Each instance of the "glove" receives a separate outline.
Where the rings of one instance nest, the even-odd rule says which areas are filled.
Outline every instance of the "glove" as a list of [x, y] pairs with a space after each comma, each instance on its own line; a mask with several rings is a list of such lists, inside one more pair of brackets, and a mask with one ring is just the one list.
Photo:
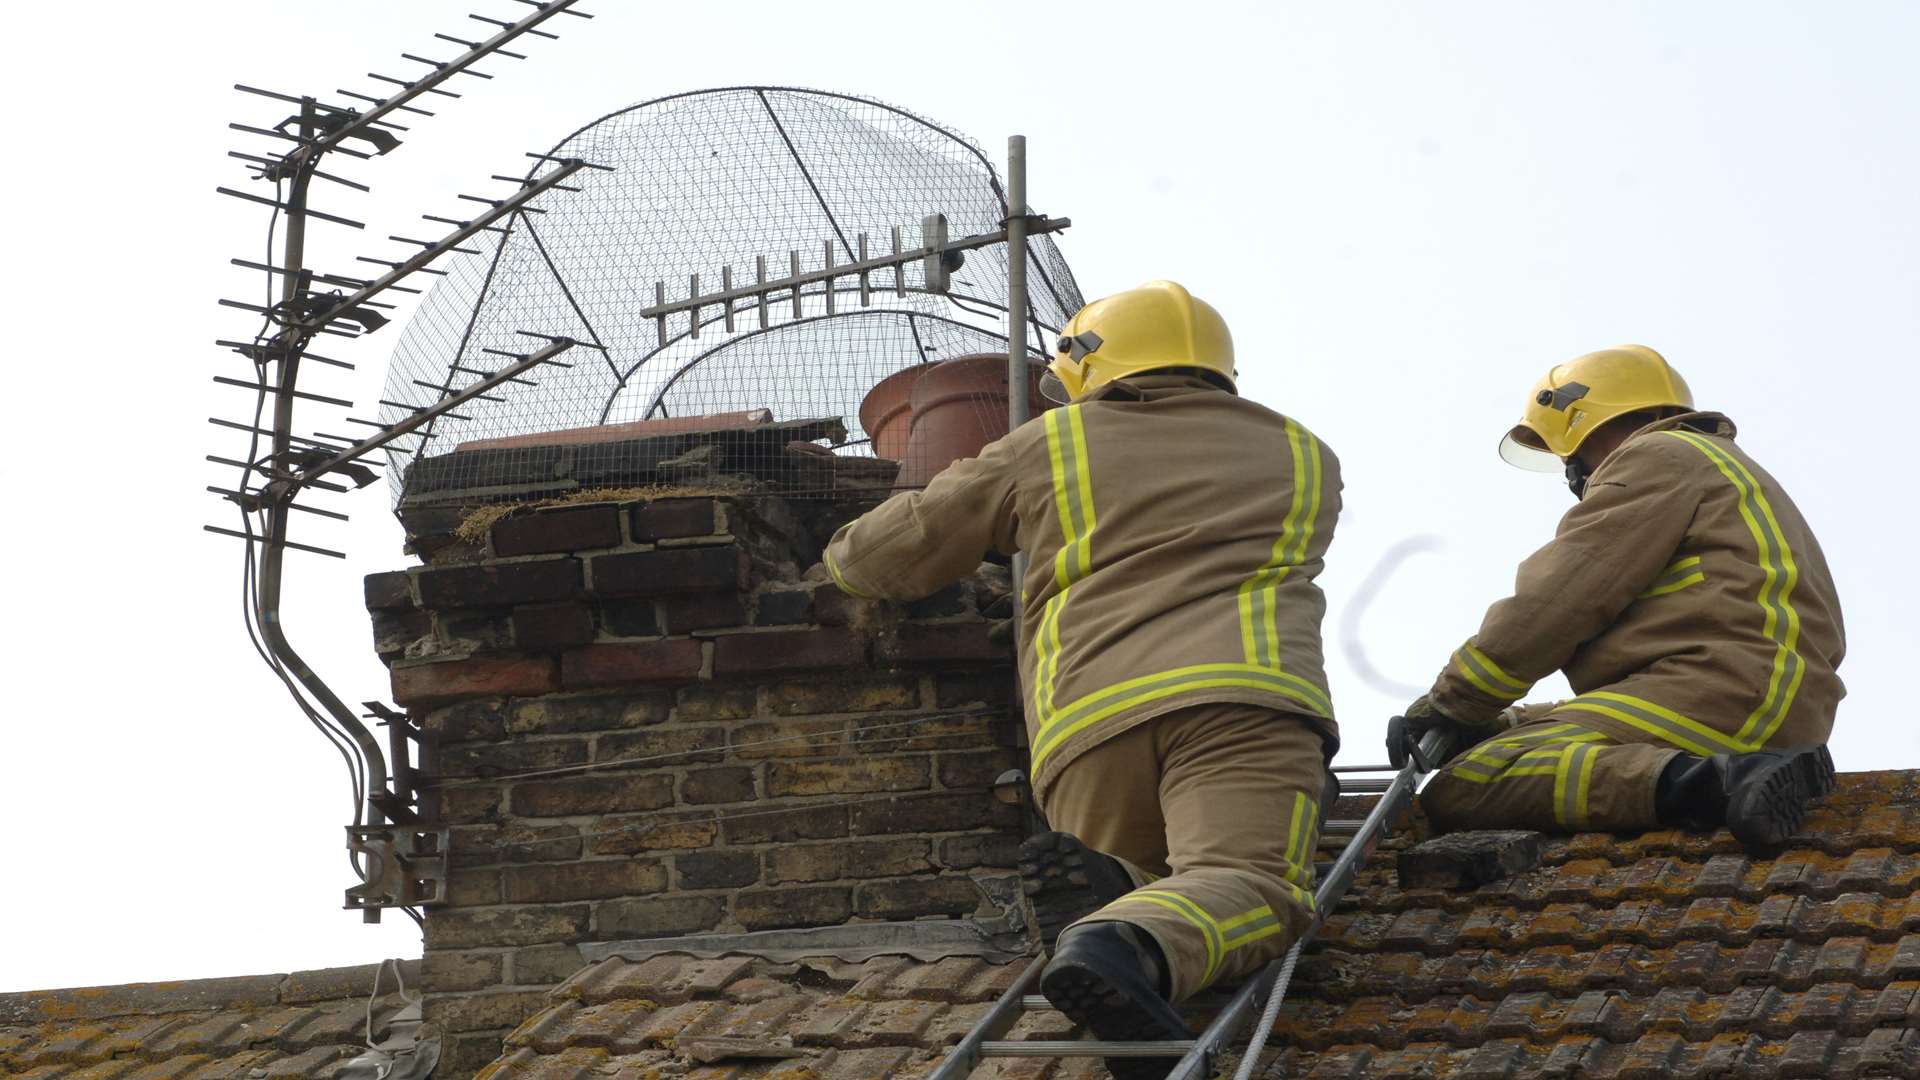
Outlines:
[[[1390, 718], [1386, 743], [1390, 764], [1396, 769], [1403, 769], [1410, 760], [1423, 772], [1439, 768], [1460, 752], [1479, 741], [1475, 732], [1480, 730], [1456, 721], [1439, 710], [1425, 694], [1410, 704], [1404, 714]], [[1454, 735], [1445, 756], [1436, 761], [1430, 761], [1418, 746], [1427, 733], [1436, 730], [1444, 731]]]
[[801, 579], [803, 582], [814, 583], [832, 582], [832, 574], [823, 562], [816, 562], [806, 570]]

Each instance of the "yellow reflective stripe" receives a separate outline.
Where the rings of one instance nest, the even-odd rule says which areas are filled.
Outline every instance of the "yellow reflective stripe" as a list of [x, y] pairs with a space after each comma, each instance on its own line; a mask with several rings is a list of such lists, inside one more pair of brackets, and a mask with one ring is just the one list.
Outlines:
[[849, 584], [843, 575], [829, 548], [823, 555], [823, 562], [837, 587], [844, 593], [863, 599], [873, 599], [875, 598]]
[[1084, 577], [1091, 572], [1090, 538], [1097, 527], [1097, 517], [1091, 488], [1090, 471], [1087, 460], [1087, 448], [1080, 406], [1070, 406], [1063, 410], [1068, 413], [1075, 463], [1075, 476], [1078, 500], [1084, 519], [1084, 527], [1078, 538], [1077, 570], [1074, 580]]
[[1665, 577], [1686, 569], [1699, 566], [1702, 560], [1702, 556], [1696, 555], [1676, 560], [1663, 569], [1659, 576]]
[[1509, 675], [1483, 652], [1468, 642], [1454, 653], [1454, 667], [1475, 687], [1496, 700], [1512, 701], [1524, 694], [1532, 686]]
[[1727, 735], [1698, 721], [1644, 699], [1607, 691], [1594, 691], [1563, 703], [1560, 708], [1594, 713], [1610, 717], [1653, 735], [1670, 744], [1703, 756], [1729, 752], [1742, 753], [1757, 749], [1755, 745]]
[[[1529, 759], [1556, 758], [1566, 745], [1599, 741], [1605, 738], [1603, 733], [1585, 730], [1573, 724], [1556, 725], [1556, 731], [1573, 731], [1573, 734], [1550, 735], [1545, 733], [1530, 740], [1504, 740], [1500, 743], [1482, 747], [1462, 759], [1454, 768], [1456, 774], [1463, 770], [1473, 770], [1477, 775], [1470, 779], [1489, 780], [1497, 779], [1502, 772], [1518, 775], [1514, 770]], [[1508, 748], [1533, 747], [1509, 759], [1491, 751], [1500, 745]]]
[[1740, 729], [1738, 737], [1756, 747], [1763, 745], [1783, 722], [1804, 675], [1804, 664], [1797, 651], [1800, 621], [1790, 597], [1800, 574], [1780, 525], [1756, 478], [1739, 459], [1696, 432], [1668, 431], [1705, 454], [1739, 493], [1738, 508], [1754, 539], [1764, 579], [1757, 600], [1763, 611], [1763, 633], [1777, 645], [1766, 695]]
[[1206, 969], [1200, 981], [1204, 983], [1211, 981], [1225, 953], [1224, 936], [1218, 924], [1202, 909], [1190, 899], [1173, 892], [1157, 890], [1136, 890], [1111, 903], [1109, 907], [1136, 901], [1151, 903], [1177, 913], [1201, 932], [1208, 960]]
[[1664, 595], [1682, 590], [1692, 585], [1704, 582], [1706, 578], [1703, 572], [1695, 572], [1681, 578], [1663, 584], [1657, 585], [1637, 594], [1636, 599], [1644, 599]]
[[1452, 778], [1479, 784], [1490, 784], [1514, 778], [1537, 776], [1552, 776], [1558, 771], [1557, 763], [1550, 763], [1540, 765], [1532, 765], [1521, 767], [1512, 767], [1490, 774], [1475, 772], [1463, 767], [1457, 767], [1447, 774]]
[[1040, 720], [1032, 748], [1033, 762], [1036, 770], [1055, 747], [1071, 735], [1100, 720], [1139, 705], [1194, 690], [1223, 688], [1264, 690], [1288, 696], [1318, 716], [1332, 717], [1332, 707], [1324, 691], [1299, 676], [1239, 663], [1213, 663], [1173, 669], [1120, 682], [1084, 696]]
[[1313, 868], [1310, 856], [1319, 809], [1319, 803], [1300, 792], [1295, 792], [1289, 833], [1289, 838], [1284, 857], [1289, 865], [1286, 877], [1297, 885], [1310, 886], [1313, 880]]
[[1225, 934], [1223, 951], [1230, 952], [1278, 933], [1283, 929], [1280, 919], [1270, 906], [1264, 905], [1218, 924]]
[[1553, 806], [1556, 821], [1565, 828], [1576, 829], [1586, 826], [1588, 814], [1588, 792], [1596, 747], [1583, 743], [1575, 743], [1561, 751], [1554, 769], [1555, 782]]
[[1267, 561], [1240, 586], [1237, 599], [1241, 625], [1244, 655], [1247, 662], [1278, 670], [1281, 665], [1278, 642], [1277, 589], [1292, 567], [1305, 561], [1321, 499], [1321, 468], [1319, 442], [1290, 419], [1284, 421], [1292, 462], [1293, 487], [1290, 505]]
[[1060, 624], [1071, 586], [1091, 572], [1091, 535], [1096, 525], [1083, 425], [1078, 405], [1044, 412], [1043, 417], [1056, 506], [1062, 528], [1062, 545], [1055, 558], [1055, 578], [1059, 591], [1047, 601], [1035, 636], [1034, 699], [1038, 716], [1051, 712], [1062, 647]]

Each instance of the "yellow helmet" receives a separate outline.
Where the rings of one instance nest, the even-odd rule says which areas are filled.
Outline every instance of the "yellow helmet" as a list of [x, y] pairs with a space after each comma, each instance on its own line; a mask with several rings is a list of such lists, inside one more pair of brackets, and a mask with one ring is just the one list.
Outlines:
[[1640, 345], [1624, 345], [1583, 355], [1553, 368], [1532, 390], [1522, 418], [1500, 442], [1500, 455], [1509, 463], [1535, 471], [1559, 471], [1593, 430], [1615, 417], [1640, 410], [1664, 407], [1694, 408], [1688, 384], [1656, 350]]
[[1173, 281], [1156, 281], [1088, 303], [1063, 327], [1054, 358], [1041, 382], [1042, 391], [1052, 400], [1066, 403], [1119, 378], [1167, 368], [1197, 368], [1216, 376], [1226, 389], [1237, 392], [1231, 335], [1218, 311]]

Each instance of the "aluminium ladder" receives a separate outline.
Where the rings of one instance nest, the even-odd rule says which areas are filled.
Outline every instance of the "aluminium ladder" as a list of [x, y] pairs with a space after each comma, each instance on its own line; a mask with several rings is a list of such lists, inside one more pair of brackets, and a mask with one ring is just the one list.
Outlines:
[[[1406, 765], [1381, 787], [1378, 781], [1362, 782], [1351, 794], [1379, 793], [1380, 797], [1315, 890], [1315, 919], [1284, 957], [1244, 983], [1197, 1038], [1188, 1040], [1141, 1041], [1057, 1040], [1004, 1040], [1004, 1036], [1027, 1011], [1050, 1010], [1050, 1003], [1035, 992], [1048, 958], [1044, 952], [1034, 958], [979, 1022], [925, 1080], [964, 1080], [983, 1059], [993, 1057], [1181, 1057], [1166, 1080], [1207, 1080], [1220, 1053], [1233, 1041], [1258, 1007], [1265, 1005], [1234, 1080], [1248, 1080], [1271, 1030], [1301, 950], [1349, 888], [1358, 871], [1410, 803], [1415, 784], [1430, 762], [1443, 761], [1449, 736], [1430, 731]], [[1392, 765], [1336, 768], [1336, 772], [1390, 772]]]

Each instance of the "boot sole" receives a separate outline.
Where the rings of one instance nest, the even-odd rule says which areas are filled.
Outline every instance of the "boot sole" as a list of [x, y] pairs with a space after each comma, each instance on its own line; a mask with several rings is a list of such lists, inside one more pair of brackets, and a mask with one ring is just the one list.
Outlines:
[[1019, 866], [1023, 890], [1033, 911], [1035, 927], [1044, 949], [1051, 953], [1062, 930], [1134, 890], [1132, 880], [1116, 861], [1091, 849], [1068, 833], [1047, 833], [1027, 838], [1020, 847]]
[[[1192, 1032], [1175, 1016], [1170, 1022], [1171, 1007], [1155, 998], [1157, 1009], [1112, 986], [1105, 977], [1089, 966], [1050, 964], [1041, 980], [1041, 992], [1056, 1009], [1099, 1039], [1114, 1041], [1152, 1041], [1194, 1038]], [[1116, 1080], [1162, 1080], [1179, 1061], [1178, 1056], [1109, 1058], [1104, 1061]]]
[[1740, 786], [1727, 807], [1727, 824], [1734, 837], [1746, 848], [1772, 848], [1783, 844], [1799, 830], [1812, 801], [1832, 792], [1836, 785], [1835, 769], [1828, 749], [1823, 745], [1796, 754], [1764, 775]]

